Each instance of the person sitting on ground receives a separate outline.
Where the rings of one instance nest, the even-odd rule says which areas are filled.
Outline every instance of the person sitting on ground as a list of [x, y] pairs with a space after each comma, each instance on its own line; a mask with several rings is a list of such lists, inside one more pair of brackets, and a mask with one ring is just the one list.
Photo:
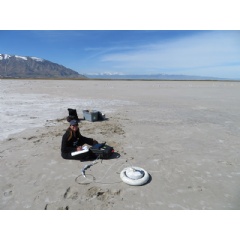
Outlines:
[[81, 135], [78, 124], [79, 121], [75, 120], [71, 120], [69, 128], [67, 129], [62, 138], [61, 150], [61, 154], [62, 158], [66, 159], [85, 160], [92, 160], [96, 158], [94, 154], [90, 151], [73, 156], [70, 154], [73, 152], [82, 150], [83, 145], [86, 144], [91, 145], [91, 146], [98, 143], [97, 141], [91, 138], [88, 138]]

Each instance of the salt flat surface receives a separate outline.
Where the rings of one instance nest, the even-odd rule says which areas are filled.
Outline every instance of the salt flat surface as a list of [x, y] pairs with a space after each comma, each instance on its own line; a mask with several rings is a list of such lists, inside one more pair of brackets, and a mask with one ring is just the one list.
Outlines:
[[[31, 85], [34, 85], [34, 81], [22, 80], [19, 82], [15, 80], [0, 80], [0, 118], [1, 122], [0, 131], [1, 132], [0, 139], [1, 140], [5, 139], [12, 134], [20, 132], [28, 128], [40, 127], [45, 126], [49, 126], [57, 123], [52, 121], [53, 120], [65, 118], [68, 114], [67, 108], [77, 109], [80, 118], [82, 115], [82, 110], [91, 108], [91, 110], [95, 109], [107, 113], [114, 111], [113, 107], [125, 105], [129, 105], [130, 101], [118, 100], [110, 101], [102, 99], [86, 99], [79, 97], [68, 97], [46, 94], [36, 93], [32, 93]], [[19, 93], [18, 89], [29, 85], [29, 92]], [[38, 88], [42, 88], [41, 83]]]
[[[196, 82], [183, 81], [179, 82], [157, 81], [68, 81], [27, 80], [2, 80], [1, 85], [0, 105], [1, 131], [0, 158], [0, 209], [122, 209], [129, 210], [158, 209], [177, 210], [181, 209], [240, 210], [240, 193], [239, 189], [240, 177], [240, 82]], [[86, 171], [88, 180], [81, 176], [81, 169], [88, 163], [62, 159], [60, 152], [62, 136], [69, 125], [66, 120], [67, 108], [76, 108], [80, 116], [83, 109], [95, 109], [107, 114], [108, 121], [91, 122], [83, 121], [79, 124], [82, 135], [96, 138], [99, 142], [107, 142], [121, 156], [99, 162]], [[122, 169], [130, 166], [135, 166], [145, 169], [150, 175], [150, 181], [142, 186], [130, 186], [121, 181], [119, 174]], [[22, 131], [9, 136], [16, 131]]]

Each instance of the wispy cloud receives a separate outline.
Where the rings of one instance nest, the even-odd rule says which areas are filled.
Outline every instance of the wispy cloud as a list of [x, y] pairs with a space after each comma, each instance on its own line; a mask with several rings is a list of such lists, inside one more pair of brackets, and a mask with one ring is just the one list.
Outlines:
[[227, 70], [232, 69], [235, 71], [240, 64], [240, 32], [222, 31], [215, 31], [211, 32], [205, 32], [196, 34], [189, 37], [184, 37], [170, 42], [168, 41], [151, 44], [136, 46], [130, 50], [116, 53], [103, 54], [101, 58], [101, 62], [106, 62], [123, 67], [128, 70], [131, 69], [134, 71], [137, 69], [154, 69], [159, 72], [162, 71], [171, 73], [173, 70], [176, 73], [188, 74], [188, 73], [200, 75], [211, 73], [218, 75], [218, 71], [222, 75], [223, 66]]

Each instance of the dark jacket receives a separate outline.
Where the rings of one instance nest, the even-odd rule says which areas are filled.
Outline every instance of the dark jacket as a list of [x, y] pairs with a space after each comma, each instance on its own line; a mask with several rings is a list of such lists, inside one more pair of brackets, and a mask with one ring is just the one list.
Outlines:
[[61, 154], [63, 158], [68, 159], [81, 159], [87, 156], [89, 154], [83, 154], [77, 155], [74, 157], [71, 156], [71, 152], [77, 151], [76, 150], [79, 145], [80, 146], [85, 145], [83, 144], [93, 145], [93, 140], [92, 138], [88, 138], [81, 135], [79, 129], [74, 135], [74, 133], [69, 127], [62, 138], [61, 150]]

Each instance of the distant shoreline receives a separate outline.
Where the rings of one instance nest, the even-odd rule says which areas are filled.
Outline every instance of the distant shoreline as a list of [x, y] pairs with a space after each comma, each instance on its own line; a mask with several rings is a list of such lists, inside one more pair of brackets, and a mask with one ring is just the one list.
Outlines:
[[176, 81], [179, 82], [217, 82], [239, 82], [240, 80], [228, 79], [230, 80], [223, 80], [215, 79], [217, 80], [211, 79], [207, 80], [207, 79], [202, 80], [196, 79], [198, 80], [192, 79], [193, 80], [187, 79], [188, 80], [184, 79], [114, 79], [96, 78], [83, 78], [85, 79], [79, 78], [8, 78], [4, 77], [6, 78], [0, 78], [0, 80], [57, 80], [64, 81], [68, 80], [91, 81], [157, 81], [161, 82], [165, 81], [172, 82]]

